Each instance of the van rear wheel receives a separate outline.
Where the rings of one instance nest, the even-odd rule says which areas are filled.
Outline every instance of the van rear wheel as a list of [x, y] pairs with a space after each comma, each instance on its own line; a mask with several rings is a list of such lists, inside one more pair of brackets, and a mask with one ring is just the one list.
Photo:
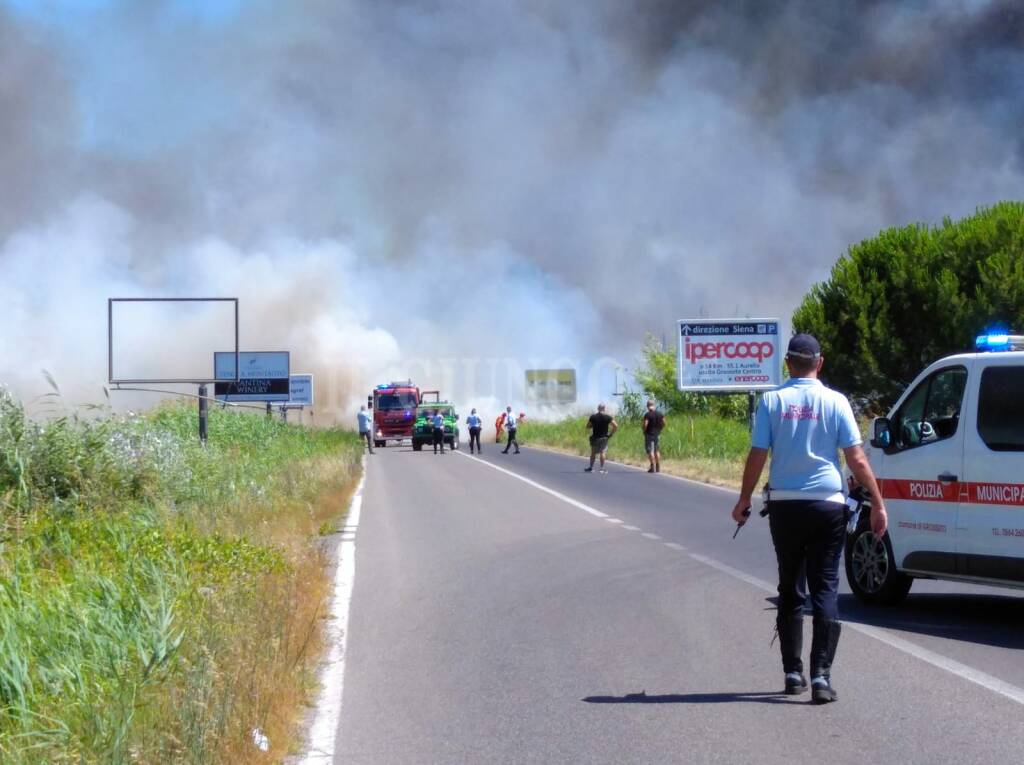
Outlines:
[[870, 508], [865, 508], [856, 530], [847, 541], [845, 555], [845, 565], [848, 583], [858, 599], [867, 604], [894, 605], [903, 601], [909, 592], [913, 578], [897, 570], [888, 532], [880, 539], [870, 530]]

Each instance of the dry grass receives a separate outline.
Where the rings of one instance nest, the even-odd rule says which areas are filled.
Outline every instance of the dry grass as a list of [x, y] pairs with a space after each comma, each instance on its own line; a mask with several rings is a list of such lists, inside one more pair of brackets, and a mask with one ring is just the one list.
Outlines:
[[[140, 418], [79, 421], [68, 418], [42, 426], [26, 421], [18, 405], [0, 398], [0, 573], [0, 761], [14, 765], [42, 763], [253, 763], [282, 761], [298, 744], [304, 711], [314, 689], [330, 565], [321, 533], [338, 527], [360, 472], [361, 446], [354, 435], [338, 431], [309, 431], [261, 418], [224, 412], [211, 413], [211, 443], [204, 449], [196, 443], [193, 411], [173, 406]], [[269, 752], [260, 752], [251, 738], [256, 727], [270, 740]]]

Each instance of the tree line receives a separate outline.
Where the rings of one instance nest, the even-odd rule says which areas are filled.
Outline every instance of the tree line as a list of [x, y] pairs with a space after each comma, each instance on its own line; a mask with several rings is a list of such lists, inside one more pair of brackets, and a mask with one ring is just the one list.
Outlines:
[[[915, 224], [887, 229], [853, 246], [834, 264], [828, 279], [813, 286], [791, 318], [794, 332], [810, 332], [820, 340], [826, 360], [824, 382], [848, 394], [860, 410], [870, 413], [885, 411], [925, 366], [946, 355], [972, 349], [976, 335], [989, 330], [1024, 332], [1024, 202], [1006, 202], [982, 209], [961, 220], [946, 219], [938, 226]], [[648, 336], [641, 351], [641, 366], [633, 373], [641, 390], [670, 411], [741, 418], [746, 416], [745, 396], [712, 396], [676, 391], [676, 348], [663, 348], [652, 336]], [[638, 394], [625, 402], [628, 409], [639, 402]]]

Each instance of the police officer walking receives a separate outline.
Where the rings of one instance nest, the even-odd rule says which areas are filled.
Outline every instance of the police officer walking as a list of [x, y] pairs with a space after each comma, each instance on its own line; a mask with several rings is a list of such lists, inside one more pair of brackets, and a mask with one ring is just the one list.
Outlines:
[[815, 703], [834, 702], [838, 697], [831, 683], [831, 669], [841, 630], [837, 609], [839, 562], [845, 539], [847, 515], [838, 455], [840, 448], [854, 476], [872, 497], [871, 527], [880, 538], [887, 528], [887, 515], [883, 499], [863, 450], [858, 426], [847, 397], [822, 385], [818, 377], [824, 361], [818, 341], [809, 334], [796, 334], [790, 341], [785, 359], [791, 378], [778, 389], [764, 394], [756, 411], [751, 447], [744, 470], [740, 497], [731, 514], [741, 527], [749, 517], [752, 496], [770, 452], [768, 516], [779, 569], [777, 626], [785, 680], [785, 693], [796, 695], [808, 690], [802, 659], [804, 590], [801, 575], [804, 566], [812, 603], [813, 623], [810, 664], [812, 698]]
[[435, 410], [431, 418], [434, 454], [438, 454], [438, 448], [440, 445], [440, 453], [444, 455], [444, 420], [443, 416], [439, 410]]
[[474, 454], [474, 443], [477, 452], [482, 454], [482, 449], [480, 441], [480, 437], [482, 426], [482, 420], [477, 414], [476, 408], [473, 408], [466, 421], [469, 430], [470, 438], [470, 452]]
[[372, 420], [371, 416], [367, 410], [365, 405], [361, 405], [357, 416], [359, 432], [361, 439], [365, 439], [369, 454], [374, 454], [372, 435]]

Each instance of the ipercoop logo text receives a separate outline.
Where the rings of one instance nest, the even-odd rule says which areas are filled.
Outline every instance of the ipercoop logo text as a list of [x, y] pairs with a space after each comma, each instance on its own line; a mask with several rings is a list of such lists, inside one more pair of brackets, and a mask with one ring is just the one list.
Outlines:
[[755, 360], [760, 363], [774, 355], [774, 343], [763, 341], [713, 341], [709, 342], [693, 341], [689, 338], [684, 339], [684, 354], [687, 361], [695, 362], [708, 359], [744, 359]]

